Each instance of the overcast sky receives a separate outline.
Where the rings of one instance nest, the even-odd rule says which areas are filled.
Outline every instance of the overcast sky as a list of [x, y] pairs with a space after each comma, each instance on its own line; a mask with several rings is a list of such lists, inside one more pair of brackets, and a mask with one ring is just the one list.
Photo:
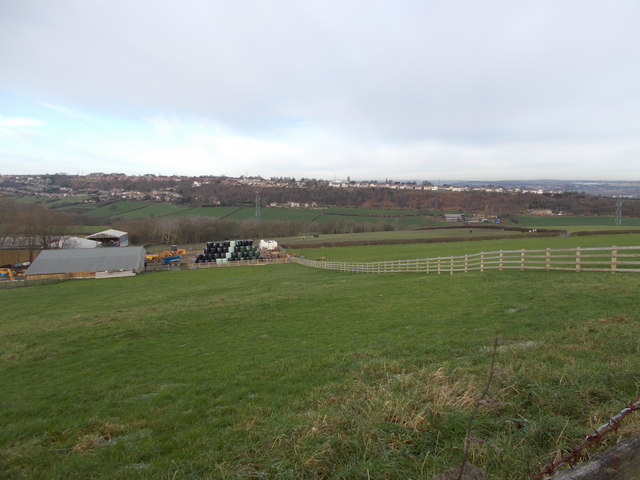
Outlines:
[[636, 0], [363, 0], [179, 0], [0, 0], [0, 174], [113, 172], [200, 175], [248, 175], [367, 179], [621, 179], [640, 180], [640, 3]]

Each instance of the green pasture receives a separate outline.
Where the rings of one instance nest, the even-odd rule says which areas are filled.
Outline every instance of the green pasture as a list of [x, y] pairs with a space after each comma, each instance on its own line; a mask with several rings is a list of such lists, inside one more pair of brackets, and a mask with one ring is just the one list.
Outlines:
[[26, 203], [36, 205], [43, 207], [71, 213], [85, 213], [96, 209], [96, 203], [81, 203], [91, 197], [87, 196], [72, 196], [74, 197], [51, 198], [36, 196], [26, 196], [24, 197], [16, 197], [13, 199], [21, 203]]
[[86, 213], [88, 215], [99, 217], [109, 218], [110, 217], [121, 216], [125, 213], [144, 208], [157, 203], [155, 202], [131, 201], [119, 201], [105, 205], [104, 205]]
[[[434, 240], [447, 238], [465, 240], [474, 240], [481, 237], [501, 235], [508, 236], [512, 236], [520, 238], [528, 235], [518, 231], [512, 231], [504, 230], [498, 227], [478, 229], [470, 228], [410, 230], [386, 231], [357, 233], [349, 234], [321, 234], [317, 236], [311, 235], [305, 235], [293, 237], [284, 237], [276, 239], [281, 243], [291, 246], [291, 248], [295, 248], [297, 244], [315, 244], [359, 242], [378, 242], [382, 241], [397, 242], [405, 240], [410, 241], [422, 239]], [[400, 246], [396, 245], [396, 248], [405, 248], [405, 245]]]
[[383, 224], [392, 225], [395, 229], [412, 228], [440, 224], [447, 223], [437, 217], [423, 216], [375, 216], [369, 215], [365, 216], [330, 214], [324, 213], [316, 218], [315, 222], [321, 224], [327, 222], [354, 222], [360, 224], [367, 223], [377, 225]]
[[42, 203], [47, 199], [42, 197], [36, 196], [22, 196], [20, 197], [13, 197], [14, 199], [15, 200], [21, 203], [35, 204], [40, 203]]
[[53, 209], [62, 209], [67, 208], [72, 206], [76, 206], [83, 205], [82, 202], [89, 199], [89, 196], [74, 196], [70, 197], [66, 197], [47, 199], [42, 205]]
[[422, 213], [416, 210], [402, 209], [389, 209], [367, 208], [358, 208], [336, 207], [331, 207], [323, 210], [325, 213], [361, 216], [402, 216], [419, 215]]
[[80, 203], [76, 204], [66, 204], [54, 208], [57, 210], [69, 213], [75, 213], [83, 215], [96, 209], [96, 204], [92, 203]]
[[559, 227], [559, 229], [569, 232], [590, 232], [609, 231], [613, 232], [620, 231], [640, 231], [640, 226], [623, 226], [618, 226], [590, 225], [586, 226], [567, 226]]
[[[134, 278], [71, 281], [53, 285], [0, 291], [0, 302], [6, 306], [0, 328], [0, 466], [5, 479], [210, 479], [214, 478], [331, 479], [347, 478], [428, 479], [460, 462], [468, 419], [486, 380], [493, 337], [500, 336], [493, 382], [472, 429], [471, 461], [485, 469], [490, 479], [526, 479], [556, 457], [556, 452], [575, 445], [635, 396], [640, 380], [638, 288], [640, 276], [557, 272], [500, 272], [447, 275], [396, 274], [370, 275], [323, 271], [292, 264], [144, 274]], [[640, 433], [640, 418], [627, 419], [619, 433], [624, 437]]]
[[[616, 228], [615, 216], [514, 216], [522, 226], [559, 228], [582, 226], [603, 226]], [[636, 227], [640, 226], [640, 217], [623, 217], [621, 227]]]
[[334, 207], [323, 210], [321, 215], [314, 221], [321, 224], [327, 222], [348, 222], [378, 224], [388, 224], [397, 229], [413, 228], [446, 223], [440, 217], [432, 215], [425, 215], [417, 210], [397, 209], [353, 208], [342, 208]]
[[178, 215], [184, 212], [188, 214], [189, 207], [180, 206], [170, 203], [162, 202], [164, 203], [152, 203], [143, 207], [130, 210], [118, 215], [119, 218], [126, 219], [138, 219], [154, 217], [158, 217], [172, 215]]
[[[322, 210], [298, 208], [271, 208], [263, 207], [261, 210], [261, 216], [262, 220], [298, 221], [309, 222], [322, 213]], [[226, 217], [227, 219], [234, 220], [251, 220], [256, 218], [256, 212], [255, 207], [245, 207]]]
[[303, 249], [290, 248], [289, 251], [312, 259], [324, 256], [328, 261], [374, 261], [440, 257], [461, 255], [503, 250], [559, 248], [622, 246], [640, 246], [640, 234], [621, 234], [582, 236], [532, 237], [526, 233], [509, 232], [515, 234], [511, 237], [499, 240], [481, 240], [467, 241], [461, 241], [442, 243], [424, 243], [391, 245], [307, 248]]
[[166, 214], [165, 217], [176, 217], [193, 216], [204, 217], [221, 218], [226, 216], [230, 214], [238, 209], [237, 207], [191, 207], [172, 213]]

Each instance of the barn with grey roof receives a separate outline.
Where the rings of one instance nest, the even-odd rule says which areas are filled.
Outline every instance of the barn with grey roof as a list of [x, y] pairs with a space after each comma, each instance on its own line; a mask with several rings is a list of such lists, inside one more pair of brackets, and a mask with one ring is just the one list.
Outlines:
[[119, 248], [63, 249], [43, 250], [25, 273], [27, 279], [60, 278], [104, 278], [122, 276], [131, 276], [144, 271], [145, 256], [146, 252], [143, 247], [123, 247]]

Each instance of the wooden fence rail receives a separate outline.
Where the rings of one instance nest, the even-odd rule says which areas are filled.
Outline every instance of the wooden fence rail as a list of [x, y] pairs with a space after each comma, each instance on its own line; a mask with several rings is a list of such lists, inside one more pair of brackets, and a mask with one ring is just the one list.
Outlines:
[[517, 269], [522, 270], [553, 270], [582, 272], [587, 271], [616, 272], [640, 272], [640, 246], [619, 247], [606, 247], [560, 249], [504, 250], [458, 256], [375, 262], [331, 262], [305, 259], [291, 256], [289, 260], [306, 266], [325, 269], [361, 273], [394, 273], [415, 272], [441, 274], [451, 274], [462, 272]]

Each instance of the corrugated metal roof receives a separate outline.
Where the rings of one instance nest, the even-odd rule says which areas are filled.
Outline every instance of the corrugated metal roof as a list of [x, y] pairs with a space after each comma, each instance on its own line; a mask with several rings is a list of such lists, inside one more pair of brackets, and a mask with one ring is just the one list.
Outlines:
[[92, 272], [116, 270], [139, 270], [144, 264], [145, 249], [141, 247], [121, 247], [117, 248], [68, 249], [43, 250], [24, 274], [29, 275], [36, 275], [62, 273], [87, 272]]
[[102, 231], [91, 235], [86, 238], [89, 239], [107, 239], [112, 238], [116, 239], [127, 235], [127, 232], [120, 231], [112, 229], [107, 229], [109, 230]]

